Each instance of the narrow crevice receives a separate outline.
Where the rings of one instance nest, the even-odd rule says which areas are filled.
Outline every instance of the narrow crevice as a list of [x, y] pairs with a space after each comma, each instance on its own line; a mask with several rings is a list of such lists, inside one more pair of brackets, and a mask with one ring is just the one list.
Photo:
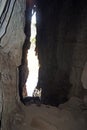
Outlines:
[[22, 56], [21, 65], [19, 67], [19, 93], [20, 99], [25, 105], [24, 101], [25, 102], [23, 94], [24, 91], [26, 91], [26, 82], [29, 74], [28, 63], [27, 58], [28, 50], [30, 49], [31, 41], [30, 43], [31, 29], [31, 24], [32, 12], [32, 8], [34, 10], [35, 7], [34, 6], [35, 2], [34, 4], [33, 0], [31, 4], [31, 1], [27, 0], [26, 0], [26, 4], [25, 17], [25, 25], [24, 32], [26, 36], [22, 50]]
[[26, 5], [25, 16], [25, 25], [24, 32], [26, 36], [22, 50], [22, 56], [21, 65], [19, 67], [19, 93], [20, 99], [23, 103], [23, 90], [24, 86], [25, 86], [29, 71], [28, 72], [27, 61], [27, 56], [28, 50], [30, 47], [30, 31], [31, 19], [31, 15], [32, 11], [31, 13], [32, 10], [29, 3], [28, 4], [27, 0], [26, 1]]

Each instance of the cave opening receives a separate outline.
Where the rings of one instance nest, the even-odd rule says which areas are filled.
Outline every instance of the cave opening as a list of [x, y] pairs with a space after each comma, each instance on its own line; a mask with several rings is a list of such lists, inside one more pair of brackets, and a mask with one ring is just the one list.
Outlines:
[[33, 102], [35, 103], [38, 99], [40, 102], [41, 94], [41, 88], [40, 90], [36, 88], [37, 86], [38, 81], [38, 77], [39, 73], [38, 75], [40, 64], [39, 66], [38, 51], [36, 41], [37, 34], [37, 30], [36, 23], [37, 25], [36, 12], [37, 14], [36, 9], [36, 4], [34, 3], [32, 4], [27, 2], [30, 2], [26, 0], [26, 4], [25, 17], [25, 27], [24, 32], [26, 36], [23, 46], [22, 53], [22, 58], [21, 65], [19, 67], [19, 92], [20, 100], [26, 105], [28, 103]]
[[[49, 44], [43, 40], [47, 39], [47, 33], [43, 31], [47, 31], [46, 27], [48, 26], [42, 26], [44, 22], [43, 21], [41, 13], [37, 5], [36, 4], [30, 5], [32, 4], [26, 3], [25, 20], [25, 27], [24, 31], [26, 36], [25, 41], [23, 45], [22, 56], [22, 62], [19, 68], [19, 91], [20, 99], [25, 105], [33, 102], [34, 103], [38, 101], [39, 101], [44, 104], [48, 105], [49, 104], [53, 106], [57, 106], [61, 103], [63, 103], [68, 100], [68, 95], [70, 88], [71, 84], [69, 82], [69, 75], [65, 72], [61, 72], [64, 70], [59, 70], [57, 66], [57, 64], [56, 55], [54, 50], [56, 47], [56, 45], [55, 45], [50, 42]], [[32, 87], [33, 84], [33, 88], [34, 89], [30, 90]], [[33, 71], [32, 74], [31, 73], [32, 70]], [[40, 64], [38, 67], [39, 62]], [[57, 73], [57, 68], [58, 70], [58, 72]], [[37, 70], [34, 69], [37, 68]], [[32, 76], [33, 74], [34, 76], [34, 77]], [[42, 28], [44, 27], [45, 29]], [[50, 52], [49, 50], [50, 47]], [[36, 75], [36, 80], [35, 78]], [[25, 0], [27, 1], [29, 0]], [[36, 56], [35, 54], [36, 52]], [[38, 54], [38, 58], [37, 56]], [[30, 62], [31, 60], [31, 64]], [[31, 78], [31, 82], [30, 80]], [[55, 89], [54, 87], [55, 85]], [[36, 90], [35, 88], [36, 86]]]
[[[32, 10], [31, 25], [31, 30], [30, 28], [31, 32], [30, 41], [31, 42], [30, 49], [29, 47], [27, 56], [28, 66], [29, 72], [28, 77], [26, 83], [27, 96], [32, 96], [30, 97], [35, 96], [37, 95], [38, 97], [40, 93], [39, 94], [39, 90], [36, 89], [37, 84], [38, 80], [38, 76], [39, 66], [39, 62], [36, 50], [36, 37], [37, 33], [36, 24], [36, 10], [35, 12], [33, 8]], [[35, 4], [34, 7], [36, 7]]]

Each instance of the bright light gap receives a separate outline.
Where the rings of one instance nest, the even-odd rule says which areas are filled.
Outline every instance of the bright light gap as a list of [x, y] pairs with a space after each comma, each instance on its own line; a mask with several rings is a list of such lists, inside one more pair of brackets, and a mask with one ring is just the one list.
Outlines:
[[36, 25], [36, 11], [35, 13], [33, 9], [32, 11], [31, 26], [31, 34], [30, 39], [31, 45], [29, 50], [28, 51], [27, 57], [28, 63], [29, 74], [27, 79], [26, 86], [27, 92], [27, 96], [33, 96], [34, 90], [35, 92], [35, 87], [37, 86], [38, 78], [39, 64], [38, 58], [36, 54], [35, 56], [36, 51], [35, 53], [36, 41], [36, 32], [37, 34]]

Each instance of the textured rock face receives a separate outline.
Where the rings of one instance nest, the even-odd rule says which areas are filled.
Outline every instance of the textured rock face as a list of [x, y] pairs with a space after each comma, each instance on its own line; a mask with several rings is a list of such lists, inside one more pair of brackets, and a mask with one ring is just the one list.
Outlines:
[[[21, 49], [25, 38], [24, 33], [24, 29], [23, 31], [24, 27], [24, 8], [22, 4], [21, 6], [20, 0], [18, 3], [17, 1], [14, 8], [12, 8], [16, 11], [13, 11], [12, 16], [10, 19], [7, 29], [7, 33], [5, 35], [1, 40], [0, 45], [1, 49], [6, 53], [9, 53], [10, 56], [16, 63], [18, 67], [20, 64], [21, 57]], [[18, 56], [18, 52], [20, 53], [19, 55]], [[20, 52], [19, 51], [20, 49]]]
[[14, 7], [15, 1], [16, 0], [10, 0], [12, 1], [6, 0], [2, 1], [2, 0], [0, 2], [0, 38], [4, 36], [7, 30], [7, 28], [12, 12]]
[[2, 93], [1, 80], [1, 72], [0, 74], [0, 119], [1, 121], [1, 117], [2, 107]]
[[34, 104], [27, 106], [20, 105], [19, 109], [14, 110], [11, 114], [10, 123], [11, 124], [10, 127], [11, 130], [20, 130], [18, 129], [25, 130], [58, 130], [86, 130], [87, 128], [87, 110], [85, 110], [87, 107], [85, 107], [83, 101], [78, 98], [73, 97], [73, 98], [70, 99], [69, 102], [66, 103], [59, 106], [59, 108], [46, 105], [42, 105], [39, 107]]
[[81, 79], [84, 89], [87, 89], [87, 61], [86, 63], [83, 70]]
[[[84, 66], [87, 60], [87, 16], [87, 5], [83, 1], [78, 3], [78, 0], [65, 0], [67, 1], [61, 0], [42, 0], [37, 2], [37, 46], [39, 62], [40, 62], [39, 80], [37, 88], [42, 88], [42, 99], [43, 103], [47, 104], [56, 105], [56, 106], [68, 100], [69, 96], [75, 95], [77, 96], [81, 95], [82, 91], [81, 76]], [[9, 117], [13, 109], [17, 110], [18, 106], [17, 102], [18, 100], [18, 68], [21, 64], [21, 59], [25, 61], [26, 56], [27, 52], [27, 48], [29, 48], [30, 42], [28, 46], [24, 45], [24, 59], [22, 56], [22, 48], [24, 41], [25, 37], [24, 32], [24, 27], [25, 13], [24, 15], [25, 7], [25, 0], [16, 0], [12, 14], [10, 20], [8, 24], [6, 33], [2, 39], [0, 39], [0, 114], [2, 111], [2, 107], [3, 105], [2, 122], [2, 130], [10, 130], [9, 125], [7, 121], [9, 121]], [[42, 119], [37, 117], [38, 111], [35, 118], [32, 117], [32, 122], [31, 122], [29, 129], [32, 127], [37, 129], [38, 124], [38, 129], [52, 129], [56, 130], [56, 126], [59, 130], [62, 127], [57, 124], [55, 125], [55, 120], [52, 119], [52, 123], [48, 123]], [[24, 130], [26, 125], [26, 130], [28, 123], [26, 124], [26, 120], [31, 120], [27, 115], [25, 107], [23, 111], [18, 112], [17, 118], [15, 120], [15, 114], [13, 113], [12, 121], [13, 125], [11, 130], [15, 130], [21, 128]], [[79, 125], [81, 120], [81, 130], [84, 125], [83, 117], [82, 119], [75, 124], [75, 119], [74, 124], [78, 126], [71, 129], [79, 130]], [[66, 129], [70, 130], [73, 123], [71, 122], [70, 128], [67, 127], [69, 123], [70, 119], [75, 118], [70, 116], [66, 124]], [[29, 42], [30, 31], [29, 29], [27, 33], [25, 27], [25, 34], [28, 35], [25, 41], [25, 45], [27, 41]], [[22, 74], [25, 73], [25, 78], [22, 77], [25, 83], [28, 72], [25, 72], [23, 69]], [[26, 27], [30, 29], [30, 25], [26, 20]], [[84, 101], [87, 106], [87, 96], [85, 96]], [[22, 128], [21, 124], [24, 118], [25, 121]], [[59, 119], [59, 124], [61, 123], [60, 119], [56, 118], [56, 123]], [[22, 67], [27, 71], [27, 66]], [[63, 116], [61, 125], [64, 123]], [[29, 111], [31, 115], [32, 106]], [[18, 108], [23, 109], [23, 105]], [[50, 125], [53, 123], [54, 125], [50, 128]], [[35, 112], [36, 106], [33, 111]], [[72, 91], [70, 91], [72, 85]], [[65, 121], [67, 118], [65, 115]], [[42, 126], [39, 126], [41, 122]], [[41, 111], [44, 109], [42, 107]], [[26, 117], [25, 120], [24, 116]], [[42, 115], [43, 118], [43, 112]], [[51, 111], [50, 114], [51, 116]], [[59, 113], [58, 116], [59, 118]]]
[[[0, 103], [3, 102], [2, 104], [3, 106], [3, 111], [2, 116], [3, 114], [2, 123], [2, 128], [3, 130], [7, 130], [8, 128], [7, 123], [6, 123], [9, 117], [9, 113], [16, 105], [16, 101], [18, 97], [18, 67], [21, 63], [22, 52], [22, 48], [24, 41], [25, 37], [24, 32], [25, 9], [25, 0], [20, 0], [16, 1], [14, 6], [12, 14], [8, 24], [6, 33], [3, 37], [0, 42]], [[0, 105], [0, 109], [1, 109], [1, 105]]]
[[[43, 88], [42, 95], [45, 101], [48, 97], [50, 97], [52, 102], [52, 95], [55, 101], [56, 100], [55, 95], [58, 97], [60, 92], [60, 95], [65, 95], [66, 98], [68, 94], [67, 90], [71, 89], [70, 96], [74, 95], [79, 96], [81, 96], [82, 90], [81, 77], [84, 66], [87, 60], [87, 46], [86, 41], [87, 43], [87, 31], [86, 33], [87, 27], [87, 19], [86, 15], [87, 13], [87, 4], [83, 1], [78, 2], [77, 0], [76, 1], [72, 0], [68, 0], [64, 1], [65, 0], [57, 1], [58, 0], [51, 1], [47, 0], [47, 1], [42, 0], [42, 3], [38, 3], [39, 13], [37, 23], [38, 21], [38, 26], [37, 24], [38, 29], [37, 42], [39, 56], [39, 60], [41, 65], [39, 76], [38, 88], [41, 87]], [[41, 15], [41, 19], [39, 19], [39, 15]], [[49, 6], [49, 7], [45, 4], [46, 2]], [[63, 87], [64, 88], [66, 89], [63, 91]], [[72, 90], [71, 87], [70, 87], [72, 84]], [[63, 94], [62, 92], [66, 91]], [[63, 97], [59, 97], [60, 99]], [[63, 76], [66, 75], [68, 76]]]

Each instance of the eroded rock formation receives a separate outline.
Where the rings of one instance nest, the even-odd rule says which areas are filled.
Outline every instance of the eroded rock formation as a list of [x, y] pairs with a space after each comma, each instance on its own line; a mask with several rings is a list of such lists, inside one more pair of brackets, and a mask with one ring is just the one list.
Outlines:
[[[17, 101], [19, 97], [18, 94], [18, 78], [19, 80], [18, 71], [18, 66], [19, 66], [21, 62], [22, 52], [22, 47], [24, 42], [25, 36], [24, 32], [25, 18], [24, 13], [25, 15], [25, 1], [23, 0], [18, 0], [20, 1], [16, 1], [13, 11], [10, 18], [6, 32], [6, 34], [0, 40], [0, 98], [0, 105], [2, 101], [3, 108], [2, 119], [2, 129], [4, 130], [9, 129], [8, 126], [7, 121], [9, 117], [9, 113], [13, 110], [16, 105], [16, 101]], [[3, 27], [3, 24], [1, 28], [0, 26], [0, 33]], [[5, 22], [7, 22], [6, 19]], [[9, 11], [7, 14], [8, 15]]]
[[[80, 0], [79, 2], [76, 0], [68, 0], [64, 1], [64, 0], [59, 1], [55, 0], [54, 1], [46, 0], [47, 1], [42, 0], [42, 2], [38, 1], [37, 28], [38, 32], [37, 34], [37, 38], [38, 54], [40, 65], [39, 80], [37, 88], [42, 87], [43, 89], [42, 97], [45, 103], [46, 102], [50, 102], [45, 100], [47, 100], [47, 98], [55, 100], [57, 98], [63, 101], [61, 98], [64, 96], [64, 99], [69, 96], [75, 95], [76, 96], [82, 97], [82, 93], [83, 89], [81, 81], [81, 77], [84, 66], [87, 60], [87, 43], [86, 45], [87, 39], [87, 35], [86, 31], [87, 27], [87, 16], [86, 18], [87, 10], [87, 4], [83, 1]], [[61, 96], [59, 96], [59, 92]]]
[[[83, 105], [79, 114], [79, 111], [77, 116], [76, 114], [74, 117], [72, 112], [69, 113], [69, 117], [67, 123], [66, 129], [70, 130], [72, 126], [72, 130], [77, 129], [75, 130], [82, 129], [86, 130], [87, 128], [85, 121], [87, 118], [83, 113], [87, 113], [87, 91], [83, 88], [84, 86], [81, 81], [81, 77], [84, 67], [84, 66], [87, 61], [87, 43], [86, 45], [87, 39], [87, 5], [84, 1], [72, 0], [36, 0], [37, 22], [37, 41], [36, 50], [38, 54], [39, 64], [40, 62], [39, 78], [37, 86], [38, 89], [42, 88], [42, 95], [41, 97], [42, 103], [51, 105], [56, 106], [67, 101], [70, 97], [75, 96], [80, 97]], [[6, 26], [7, 22], [8, 24], [5, 35], [0, 35], [1, 39], [0, 40], [0, 110], [1, 124], [2, 130], [16, 130], [16, 128], [19, 130], [19, 128], [28, 130], [28, 128], [31, 129], [35, 128], [42, 129], [52, 129], [56, 130], [62, 128], [57, 124], [55, 124], [55, 120], [49, 123], [48, 119], [43, 117], [42, 112], [41, 115], [42, 118], [37, 117], [38, 112], [44, 110], [44, 105], [40, 110], [31, 106], [29, 110], [20, 103], [20, 96], [22, 94], [22, 89], [20, 95], [18, 91], [20, 91], [19, 86], [25, 86], [26, 79], [28, 74], [26, 55], [28, 50], [30, 46], [29, 37], [30, 39], [30, 15], [27, 20], [26, 4], [25, 0], [16, 0], [14, 7], [10, 16], [11, 16], [9, 22], [5, 18], [5, 26], [1, 25], [0, 23], [0, 32], [2, 32], [2, 28]], [[64, 115], [59, 113], [57, 119], [55, 116], [56, 121], [62, 122], [58, 118], [60, 114], [60, 116], [63, 120], [67, 119], [67, 115], [65, 118], [61, 117]], [[30, 119], [31, 116], [26, 114], [28, 111], [30, 115], [32, 109], [34, 109], [32, 115], [36, 113], [36, 116]], [[78, 107], [73, 106], [77, 108], [70, 111], [79, 110], [79, 106], [76, 97], [74, 101]], [[72, 122], [69, 128], [68, 125], [71, 118]], [[0, 8], [0, 13], [1, 13], [5, 5]], [[75, 116], [76, 116], [78, 120], [75, 124]], [[31, 8], [29, 8], [29, 14], [31, 14]], [[70, 100], [69, 105], [72, 104], [72, 100]], [[30, 123], [26, 122], [27, 119], [29, 119]], [[65, 104], [64, 109], [66, 109], [67, 104]], [[4, 1], [0, 0], [0, 2], [6, 2], [6, 0]], [[78, 127], [81, 122], [81, 128]], [[50, 128], [50, 123], [53, 124]], [[45, 116], [47, 112], [45, 109]], [[79, 117], [80, 112], [82, 115]], [[23, 124], [22, 128], [20, 124]], [[0, 21], [2, 18], [0, 16]], [[45, 106], [46, 108], [50, 106]], [[62, 106], [59, 107], [62, 109]], [[52, 113], [55, 115], [55, 112]], [[67, 114], [64, 112], [66, 116]], [[74, 127], [73, 125], [74, 120]], [[37, 109], [37, 111], [34, 110]], [[42, 126], [39, 125], [42, 124]], [[84, 108], [84, 112], [83, 111]], [[50, 113], [51, 116], [51, 112]]]

